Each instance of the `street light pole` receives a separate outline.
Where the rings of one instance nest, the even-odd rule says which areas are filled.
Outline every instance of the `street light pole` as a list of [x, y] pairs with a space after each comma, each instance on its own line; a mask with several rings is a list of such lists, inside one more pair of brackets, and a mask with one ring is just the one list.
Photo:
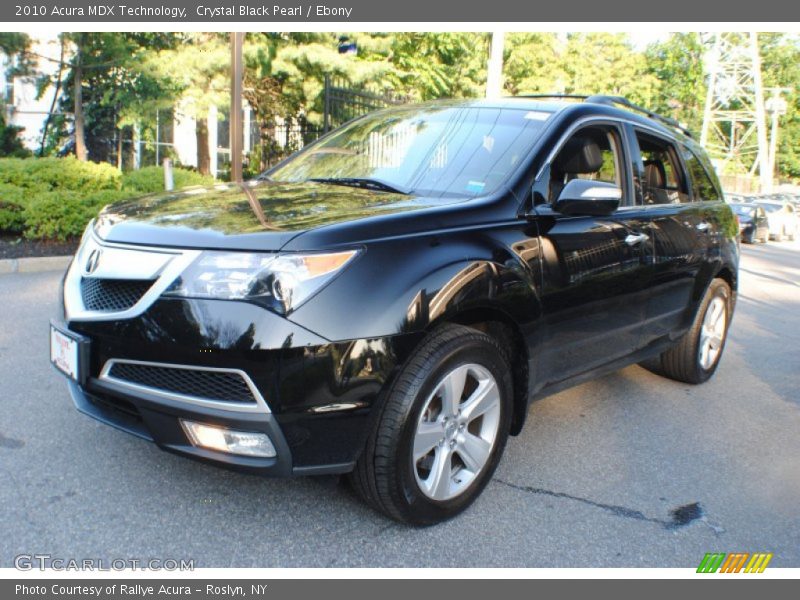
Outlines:
[[242, 111], [243, 69], [242, 49], [244, 36], [244, 32], [232, 32], [230, 36], [231, 50], [231, 90], [229, 123], [231, 162], [231, 180], [235, 182], [242, 182], [242, 175], [243, 134]]
[[787, 103], [785, 99], [781, 97], [780, 93], [792, 91], [788, 88], [773, 87], [766, 90], [772, 93], [770, 98], [766, 100], [765, 105], [766, 110], [771, 116], [771, 128], [768, 160], [770, 177], [774, 180], [777, 161], [777, 146], [779, 123], [779, 117], [787, 112]]

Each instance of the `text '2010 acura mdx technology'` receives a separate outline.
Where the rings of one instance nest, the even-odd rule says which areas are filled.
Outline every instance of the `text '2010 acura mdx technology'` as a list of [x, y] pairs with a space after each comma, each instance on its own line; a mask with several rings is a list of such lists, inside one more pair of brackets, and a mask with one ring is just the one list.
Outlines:
[[738, 264], [738, 226], [705, 153], [677, 124], [618, 98], [597, 96], [580, 99], [527, 98], [451, 101], [386, 109], [347, 123], [252, 181], [148, 196], [108, 206], [88, 227], [63, 283], [63, 315], [51, 326], [51, 361], [68, 376], [71, 396], [80, 411], [176, 453], [246, 471], [278, 476], [347, 473], [358, 495], [387, 516], [417, 524], [431, 524], [458, 514], [479, 495], [497, 467], [508, 436], [521, 432], [530, 401], [632, 363], [643, 362], [667, 377], [690, 383], [707, 381], [720, 361], [735, 302]]

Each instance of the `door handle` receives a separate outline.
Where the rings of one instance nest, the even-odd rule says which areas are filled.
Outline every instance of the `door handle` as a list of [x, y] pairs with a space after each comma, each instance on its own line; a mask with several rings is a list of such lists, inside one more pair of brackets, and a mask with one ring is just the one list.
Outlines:
[[710, 227], [710, 223], [706, 222], [708, 221], [704, 221], [699, 223], [695, 226], [697, 230], [703, 232], [707, 231]]
[[625, 241], [626, 245], [633, 246], [642, 243], [648, 240], [649, 236], [646, 234], [643, 233], [639, 234], [630, 234], [626, 236]]

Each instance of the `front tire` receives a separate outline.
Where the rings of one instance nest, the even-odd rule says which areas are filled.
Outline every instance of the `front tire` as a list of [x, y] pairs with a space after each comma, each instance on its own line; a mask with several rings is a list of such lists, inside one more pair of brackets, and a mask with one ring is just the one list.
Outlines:
[[388, 392], [380, 418], [350, 478], [357, 493], [371, 506], [393, 519], [417, 525], [431, 525], [453, 517], [465, 509], [476, 499], [490, 479], [501, 457], [510, 429], [512, 398], [512, 381], [507, 352], [493, 337], [464, 326], [449, 324], [440, 327], [428, 336], [400, 372]]
[[715, 372], [721, 358], [727, 337], [731, 311], [731, 289], [723, 279], [714, 279], [708, 288], [690, 329], [673, 347], [660, 355], [660, 373], [672, 379], [688, 383], [697, 384], [707, 381]]

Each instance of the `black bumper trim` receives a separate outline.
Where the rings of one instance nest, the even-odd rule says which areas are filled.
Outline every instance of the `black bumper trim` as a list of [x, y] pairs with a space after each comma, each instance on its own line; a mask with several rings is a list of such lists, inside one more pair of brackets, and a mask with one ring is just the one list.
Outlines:
[[[69, 390], [76, 408], [82, 413], [108, 425], [146, 440], [154, 442], [162, 449], [217, 466], [268, 476], [284, 477], [293, 475], [291, 452], [275, 416], [269, 413], [258, 414], [238, 413], [171, 402], [167, 403], [162, 399], [138, 392], [134, 395], [105, 384], [95, 379], [90, 379], [85, 388], [69, 381]], [[207, 450], [191, 445], [180, 424], [180, 418], [222, 426], [237, 430], [267, 433], [276, 449], [277, 456], [272, 458], [247, 457]], [[115, 410], [114, 400], [119, 400], [135, 408], [139, 418], [124, 410]]]

